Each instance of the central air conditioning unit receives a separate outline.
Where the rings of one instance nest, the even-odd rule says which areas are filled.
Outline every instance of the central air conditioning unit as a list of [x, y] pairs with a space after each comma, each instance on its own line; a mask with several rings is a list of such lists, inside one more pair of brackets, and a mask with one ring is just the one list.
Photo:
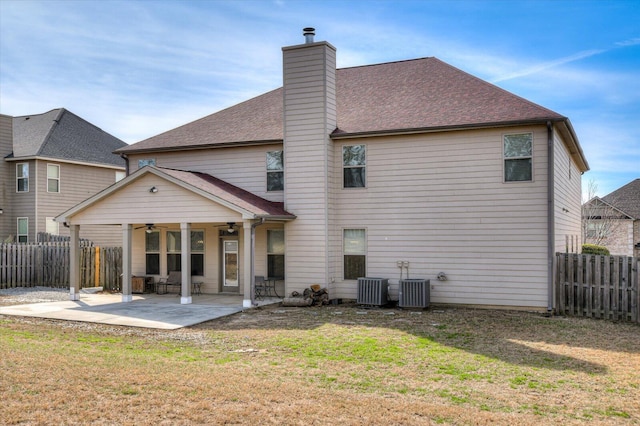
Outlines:
[[398, 306], [404, 308], [425, 308], [429, 307], [430, 301], [430, 280], [420, 279], [405, 279], [399, 281], [399, 301]]
[[370, 278], [366, 277], [364, 278], [358, 278], [357, 291], [357, 303], [364, 305], [375, 305], [380, 306], [388, 304], [388, 279], [376, 278]]

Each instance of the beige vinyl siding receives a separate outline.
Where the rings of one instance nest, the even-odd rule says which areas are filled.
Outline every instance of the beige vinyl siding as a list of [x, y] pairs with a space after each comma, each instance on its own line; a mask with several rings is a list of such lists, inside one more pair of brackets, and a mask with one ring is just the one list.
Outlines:
[[555, 249], [558, 253], [567, 251], [580, 253], [582, 241], [581, 220], [581, 173], [569, 153], [559, 134], [554, 131], [554, 173], [555, 235]]
[[283, 192], [266, 192], [266, 155], [267, 151], [283, 150], [282, 144], [269, 144], [245, 147], [179, 151], [169, 153], [133, 154], [129, 156], [130, 172], [133, 173], [138, 167], [138, 160], [154, 158], [158, 167], [162, 167], [206, 173], [253, 193], [270, 201], [283, 202]]
[[[17, 217], [29, 217], [29, 229], [28, 242], [36, 242], [36, 214], [37, 216], [36, 202], [38, 195], [36, 189], [37, 172], [35, 159], [27, 161], [23, 161], [9, 162], [10, 174], [10, 179], [9, 192], [11, 195], [11, 214], [9, 226], [10, 235], [16, 236], [17, 230]], [[16, 163], [27, 163], [29, 166], [29, 192], [17, 192], [16, 187]]]
[[315, 283], [325, 285], [329, 283], [328, 257], [329, 231], [329, 201], [331, 197], [330, 181], [333, 167], [332, 144], [328, 136], [336, 127], [335, 84], [335, 51], [330, 45], [323, 43], [283, 48], [284, 61], [285, 171], [285, 208], [298, 218], [285, 224], [285, 242], [287, 249], [286, 267], [287, 291], [300, 291]]
[[[362, 143], [367, 145], [367, 189], [339, 189], [336, 198], [336, 235], [344, 228], [367, 228], [367, 276], [390, 278], [392, 296], [396, 296], [400, 271], [395, 263], [400, 260], [410, 262], [409, 277], [431, 279], [431, 296], [434, 303], [445, 303], [545, 307], [547, 300], [546, 128], [541, 126], [439, 133], [410, 136], [385, 137], [339, 141], [335, 142], [336, 166], [343, 145]], [[533, 182], [503, 182], [503, 134], [533, 132]], [[354, 298], [356, 294], [356, 281], [342, 281], [342, 259], [340, 242], [334, 242], [332, 274], [336, 283], [333, 297]], [[442, 282], [434, 279], [440, 271], [445, 273], [449, 280]]]
[[[38, 208], [35, 232], [46, 232], [46, 217], [54, 217], [115, 183], [115, 175], [116, 169], [47, 160], [37, 160], [37, 190]], [[82, 238], [89, 239], [99, 246], [122, 246], [122, 236], [114, 235], [112, 227], [101, 226], [83, 227]], [[47, 168], [49, 164], [59, 165], [60, 169], [60, 193], [47, 192]], [[59, 229], [60, 235], [69, 236], [69, 229], [61, 225]]]
[[0, 114], [0, 208], [4, 210], [0, 217], [0, 241], [4, 241], [9, 235], [15, 235], [15, 231], [10, 224], [12, 223], [13, 197], [15, 190], [15, 184], [14, 180], [15, 170], [15, 164], [4, 161], [5, 157], [13, 152], [13, 144], [12, 137], [13, 133], [12, 126], [12, 117], [6, 115]]
[[[149, 174], [138, 179], [129, 184], [125, 190], [117, 191], [93, 205], [89, 209], [77, 213], [73, 218], [73, 223], [85, 224], [158, 223], [166, 223], [175, 222], [175, 218], [180, 218], [184, 222], [191, 222], [195, 228], [195, 223], [227, 222], [231, 221], [238, 222], [242, 221], [240, 214], [225, 207], [217, 204], [179, 186], [154, 175]], [[157, 193], [150, 193], [149, 189], [154, 186], [158, 189]]]

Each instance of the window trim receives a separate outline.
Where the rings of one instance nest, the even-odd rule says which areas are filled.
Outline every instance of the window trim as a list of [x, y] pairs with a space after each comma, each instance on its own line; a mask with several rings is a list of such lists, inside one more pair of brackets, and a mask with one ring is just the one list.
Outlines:
[[[502, 175], [503, 183], [510, 184], [534, 183], [534, 177], [534, 131], [525, 132], [507, 133], [502, 134]], [[531, 154], [527, 156], [507, 157], [505, 152], [506, 144], [506, 138], [509, 136], [515, 136], [518, 135], [531, 135]], [[531, 161], [531, 179], [527, 180], [506, 180], [506, 165], [508, 160], [525, 160], [528, 159]]]
[[[27, 217], [17, 217], [16, 226], [16, 242], [21, 243], [28, 243], [29, 241], [29, 218]], [[27, 233], [25, 234], [20, 234], [20, 221], [25, 219], [26, 223]], [[21, 235], [22, 236], [26, 237], [26, 241], [20, 241], [20, 240]]]
[[[286, 253], [284, 229], [267, 229], [267, 251], [266, 249], [267, 256], [267, 276], [278, 276], [277, 274], [273, 274], [269, 273], [269, 268], [271, 264], [271, 259], [277, 256], [282, 259], [283, 268], [286, 268], [286, 259], [285, 255]], [[272, 232], [281, 232], [282, 236], [283, 246], [282, 251], [269, 251], [270, 245], [269, 243], [270, 239], [270, 235], [273, 235]], [[283, 275], [284, 277], [284, 270]]]
[[[162, 233], [158, 230], [151, 230], [151, 232], [147, 233], [145, 228], [145, 275], [160, 275], [161, 271], [161, 261], [162, 239]], [[147, 258], [148, 255], [158, 255], [158, 270], [157, 274], [148, 271], [148, 267]], [[155, 234], [156, 232], [158, 235], [158, 251], [152, 250], [148, 250], [147, 243], [147, 234]]]
[[[47, 183], [46, 185], [47, 189], [47, 193], [60, 193], [61, 191], [61, 186], [60, 169], [60, 165], [51, 163], [47, 163]], [[49, 180], [53, 180], [57, 181], [57, 191], [50, 191], [49, 186]], [[56, 167], [57, 169], [57, 178], [53, 178], [49, 176], [49, 167]]]
[[[203, 237], [203, 249], [194, 251], [192, 246], [190, 250], [192, 269], [193, 273], [193, 255], [202, 256], [202, 275], [198, 275], [192, 274], [192, 276], [202, 277], [206, 276], [206, 233], [205, 229], [190, 229], [189, 244], [191, 244], [191, 240], [194, 232], [201, 232]], [[180, 262], [176, 266], [180, 268], [176, 270], [181, 270], [181, 259], [182, 253], [181, 248], [181, 244], [172, 250], [169, 250], [169, 233], [177, 233], [181, 239], [182, 234], [181, 230], [170, 229], [166, 231], [165, 252], [167, 275], [169, 272], [169, 255], [176, 255], [180, 256]]]
[[147, 165], [156, 166], [156, 159], [154, 158], [146, 158], [142, 159], [138, 159], [138, 169], [140, 169]]
[[[368, 232], [367, 228], [354, 228], [346, 227], [342, 229], [342, 279], [345, 281], [356, 281], [358, 278], [345, 278], [345, 268], [346, 264], [345, 260], [346, 256], [364, 256], [364, 274], [361, 276], [367, 276], [368, 256]], [[345, 253], [345, 231], [354, 231], [356, 230], [363, 231], [363, 235], [364, 239], [363, 244], [363, 253]]]
[[[23, 162], [21, 163], [16, 163], [16, 193], [28, 193], [30, 190], [30, 182], [29, 171], [30, 167], [28, 162]], [[20, 168], [20, 166], [26, 166], [26, 170], [27, 174], [25, 178], [25, 176], [19, 177], [18, 175], [18, 171]], [[19, 181], [22, 180], [26, 181], [26, 190], [22, 190], [22, 191], [18, 188], [20, 188]]]
[[[342, 177], [342, 189], [363, 189], [367, 188], [367, 151], [367, 144], [353, 144], [351, 145], [342, 145], [341, 149]], [[362, 146], [364, 150], [364, 163], [360, 165], [345, 165], [344, 158], [345, 149], [354, 146]], [[345, 186], [345, 173], [346, 169], [357, 169], [355, 168], [364, 169], [364, 181], [363, 186]]]
[[[284, 149], [277, 150], [267, 151], [265, 155], [266, 181], [266, 192], [279, 192], [284, 191]], [[270, 173], [280, 173], [282, 176], [282, 189], [269, 189], [269, 179], [268, 177]], [[268, 159], [270, 153], [274, 153], [280, 151], [282, 168], [280, 169], [269, 169], [269, 164]]]

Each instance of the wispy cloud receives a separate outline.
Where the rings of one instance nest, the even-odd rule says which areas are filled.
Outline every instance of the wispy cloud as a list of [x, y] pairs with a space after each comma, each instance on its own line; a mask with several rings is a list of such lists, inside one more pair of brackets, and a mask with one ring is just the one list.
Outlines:
[[515, 72], [494, 78], [491, 82], [495, 83], [536, 74], [565, 64], [577, 61], [600, 54], [607, 51], [602, 49], [594, 49], [583, 51], [578, 53], [554, 60], [540, 63], [528, 68], [523, 69]]

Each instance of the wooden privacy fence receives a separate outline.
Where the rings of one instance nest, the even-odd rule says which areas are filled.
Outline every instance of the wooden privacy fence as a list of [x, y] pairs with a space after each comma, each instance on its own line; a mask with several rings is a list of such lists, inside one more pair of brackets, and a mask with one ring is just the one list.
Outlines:
[[[42, 243], [38, 244], [0, 244], [0, 288], [44, 286], [50, 287], [69, 288], [70, 282], [69, 276], [70, 254], [69, 243]], [[97, 287], [102, 286], [104, 290], [121, 291], [122, 285], [122, 247], [101, 247], [81, 246], [80, 259], [80, 288]]]
[[556, 311], [561, 315], [578, 316], [623, 321], [640, 322], [640, 259], [626, 256], [608, 256], [565, 253], [557, 253], [556, 258], [556, 276], [555, 280], [556, 302]]

